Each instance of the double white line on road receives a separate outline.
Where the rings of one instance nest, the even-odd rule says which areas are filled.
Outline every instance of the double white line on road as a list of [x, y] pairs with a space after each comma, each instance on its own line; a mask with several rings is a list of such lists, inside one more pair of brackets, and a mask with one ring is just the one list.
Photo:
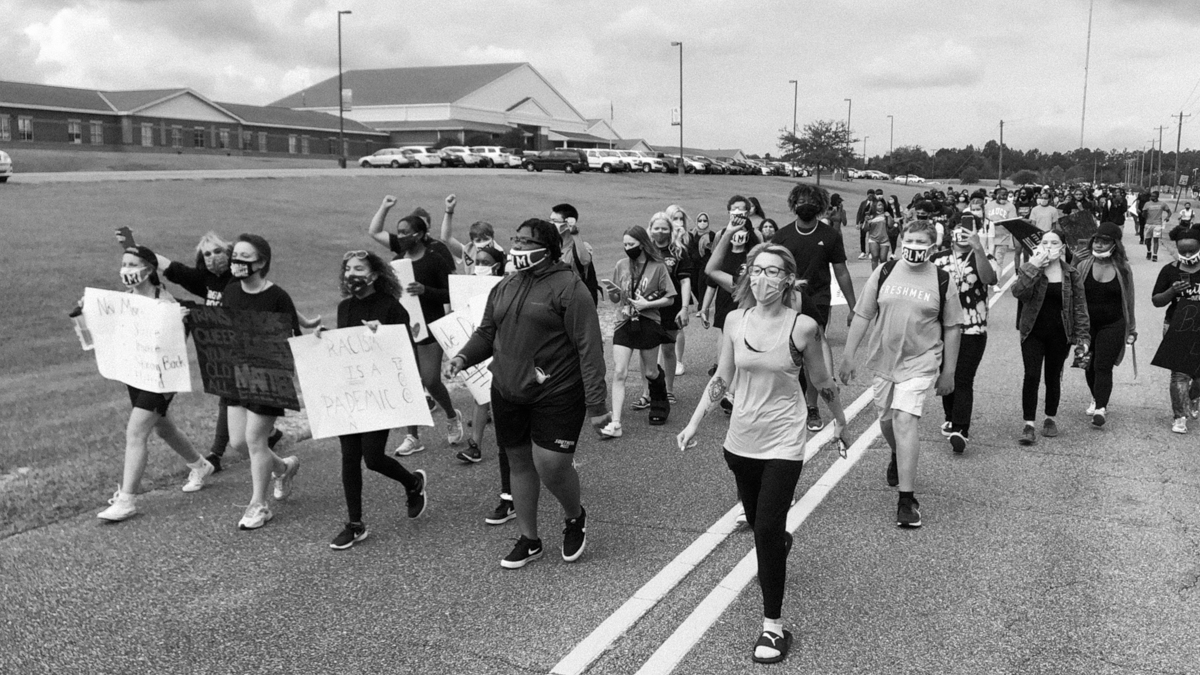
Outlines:
[[[735, 530], [739, 508], [735, 505], [594, 630], [551, 670], [551, 675], [580, 675], [701, 563]], [[639, 675], [661, 675], [672, 671], [758, 573], [755, 552], [753, 548], [708, 595], [638, 671]], [[874, 422], [851, 446], [845, 459], [836, 461], [789, 511], [787, 530], [794, 533], [798, 528], [858, 461], [880, 433], [879, 422]], [[804, 461], [808, 462], [833, 436], [833, 425], [829, 425], [806, 444]], [[848, 422], [864, 410], [871, 401], [872, 393], [869, 388], [845, 410]], [[989, 301], [989, 308], [994, 307], [1015, 281], [1015, 273]], [[1008, 265], [1002, 273], [1007, 273], [1014, 265]]]

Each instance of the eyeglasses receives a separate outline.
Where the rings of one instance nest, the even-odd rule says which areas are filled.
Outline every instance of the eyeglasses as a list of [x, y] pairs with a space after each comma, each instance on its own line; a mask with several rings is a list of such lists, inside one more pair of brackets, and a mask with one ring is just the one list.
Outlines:
[[216, 249], [212, 250], [208, 250], [202, 252], [203, 257], [208, 258], [223, 254], [226, 252], [225, 249]]
[[747, 270], [750, 277], [765, 276], [772, 279], [777, 279], [786, 276], [787, 272], [785, 269], [775, 266], [764, 266], [752, 265]]
[[519, 235], [510, 237], [510, 243], [518, 245], [526, 245], [533, 244], [544, 247], [545, 243], [539, 240]]
[[353, 259], [366, 259], [368, 256], [368, 252], [364, 250], [358, 250], [354, 251], [349, 251], [343, 255], [343, 262]]

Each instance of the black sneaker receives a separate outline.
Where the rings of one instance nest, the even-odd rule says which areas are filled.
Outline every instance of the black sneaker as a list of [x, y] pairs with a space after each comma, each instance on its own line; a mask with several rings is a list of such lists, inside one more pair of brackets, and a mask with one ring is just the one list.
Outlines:
[[1046, 419], [1043, 426], [1042, 435], [1049, 438], [1057, 437], [1059, 434], [1059, 430], [1054, 420], [1050, 419]]
[[480, 449], [473, 439], [468, 439], [468, 445], [466, 449], [458, 452], [455, 456], [458, 460], [464, 463], [470, 464], [479, 463], [482, 459], [482, 455]]
[[901, 499], [898, 504], [897, 513], [897, 526], [905, 528], [919, 528], [922, 524], [919, 509], [919, 502], [914, 498], [910, 500]]
[[562, 547], [562, 558], [568, 562], [575, 562], [582, 554], [586, 546], [586, 512], [581, 505], [581, 513], [578, 517], [565, 520], [564, 537]]
[[347, 523], [344, 528], [330, 543], [330, 547], [335, 550], [344, 550], [352, 547], [354, 544], [366, 539], [368, 535], [368, 529], [364, 523]]
[[1019, 444], [1023, 446], [1033, 446], [1036, 442], [1036, 432], [1035, 427], [1031, 424], [1025, 424], [1022, 433], [1018, 440]]
[[969, 440], [966, 435], [959, 431], [953, 431], [949, 434], [949, 438], [954, 454], [963, 454], [967, 446], [968, 440]]
[[895, 453], [892, 453], [886, 474], [886, 479], [888, 486], [893, 487], [898, 486], [898, 473], [897, 458]]
[[818, 408], [808, 407], [807, 428], [810, 432], [816, 432], [821, 430], [825, 426], [820, 415]]
[[214, 453], [207, 455], [205, 459], [213, 466], [213, 474], [218, 473], [222, 471], [221, 460], [221, 456]]
[[502, 498], [500, 504], [496, 508], [489, 516], [485, 518], [485, 523], [491, 525], [500, 525], [516, 517], [515, 509], [512, 500]]
[[503, 568], [510, 569], [518, 569], [543, 556], [543, 546], [540, 540], [533, 540], [521, 535], [513, 549], [500, 563]]
[[414, 489], [406, 489], [407, 497], [407, 514], [410, 519], [419, 517], [426, 511], [427, 505], [426, 490], [427, 480], [427, 476], [424, 470], [417, 470], [413, 472], [419, 479], [419, 485]]
[[268, 443], [269, 449], [273, 450], [283, 437], [283, 432], [277, 428], [268, 436]]

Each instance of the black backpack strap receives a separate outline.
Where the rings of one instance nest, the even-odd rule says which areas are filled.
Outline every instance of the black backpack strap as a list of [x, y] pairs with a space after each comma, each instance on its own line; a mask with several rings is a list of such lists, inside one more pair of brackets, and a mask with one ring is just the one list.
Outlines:
[[897, 262], [896, 260], [888, 260], [881, 265], [881, 269], [877, 285], [877, 296], [882, 287], [883, 283], [893, 270]]

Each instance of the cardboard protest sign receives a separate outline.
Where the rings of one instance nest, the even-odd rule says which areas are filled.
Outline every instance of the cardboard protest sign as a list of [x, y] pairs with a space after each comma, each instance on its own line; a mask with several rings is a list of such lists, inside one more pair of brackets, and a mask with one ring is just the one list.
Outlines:
[[[442, 347], [447, 358], [451, 358], [458, 353], [474, 333], [476, 326], [473, 320], [464, 312], [455, 311], [429, 325], [430, 331]], [[469, 390], [476, 402], [482, 405], [490, 402], [490, 394], [492, 375], [488, 367], [493, 359], [489, 358], [483, 362], [462, 371], [462, 375]]]
[[85, 288], [82, 316], [91, 337], [99, 372], [104, 377], [147, 391], [159, 393], [192, 391], [192, 386], [181, 306], [172, 302], [165, 302], [129, 293]]
[[471, 301], [478, 296], [486, 298], [494, 287], [502, 281], [505, 277], [491, 276], [459, 275], [449, 275], [449, 286], [450, 306], [453, 311], [466, 312]]
[[418, 342], [427, 338], [429, 334], [418, 296], [408, 293], [406, 289], [411, 284], [415, 282], [415, 276], [411, 259], [399, 258], [390, 263], [396, 274], [403, 292], [399, 300], [409, 316], [409, 324], [412, 330], [413, 340]]
[[1075, 248], [1094, 235], [1099, 224], [1091, 213], [1085, 209], [1078, 209], [1059, 220], [1056, 227], [1066, 235], [1066, 244], [1070, 247]]
[[312, 335], [293, 337], [288, 341], [293, 355], [313, 438], [321, 438], [414, 425], [432, 427], [433, 421], [424, 397], [420, 375], [408, 331], [404, 325], [382, 325], [374, 332], [365, 326], [323, 331], [319, 337]]
[[205, 392], [247, 403], [300, 410], [293, 374], [293, 361], [288, 341], [292, 333], [292, 320], [288, 314], [228, 309], [224, 307], [206, 306], [191, 309], [190, 320]]
[[1039, 245], [1044, 232], [1029, 221], [1018, 218], [1006, 220], [996, 222], [994, 225], [1006, 228], [1020, 244], [1027, 254], [1032, 255], [1034, 249]]
[[1188, 373], [1191, 377], [1200, 377], [1200, 300], [1182, 300], [1177, 303], [1170, 325], [1152, 361], [1152, 365], [1164, 368], [1171, 371]]

